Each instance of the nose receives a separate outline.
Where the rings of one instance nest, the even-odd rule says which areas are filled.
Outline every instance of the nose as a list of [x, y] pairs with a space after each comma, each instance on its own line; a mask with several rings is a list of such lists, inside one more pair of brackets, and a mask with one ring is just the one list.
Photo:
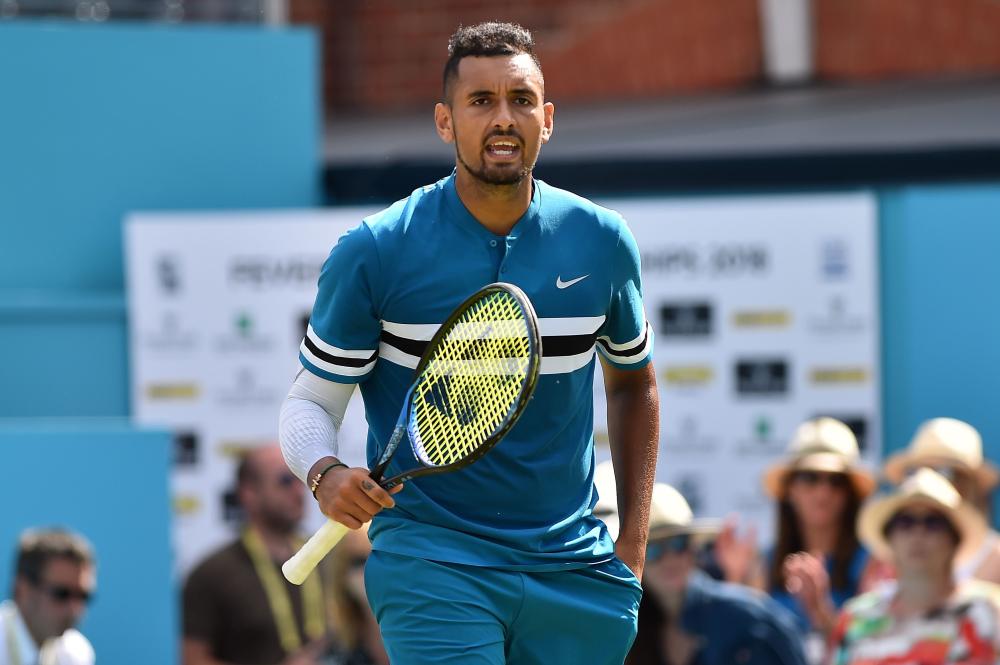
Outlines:
[[497, 109], [494, 119], [494, 126], [499, 129], [507, 130], [513, 127], [514, 119], [510, 102], [505, 99], [501, 99], [499, 103], [496, 107]]

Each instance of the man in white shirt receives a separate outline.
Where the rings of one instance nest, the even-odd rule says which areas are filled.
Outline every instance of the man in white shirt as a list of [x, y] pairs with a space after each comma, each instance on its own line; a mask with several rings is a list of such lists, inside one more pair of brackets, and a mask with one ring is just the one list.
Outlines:
[[7, 665], [93, 665], [95, 656], [89, 641], [75, 629], [96, 587], [95, 565], [91, 546], [80, 535], [60, 529], [29, 530], [20, 537], [16, 563], [13, 599], [0, 604], [0, 663]]

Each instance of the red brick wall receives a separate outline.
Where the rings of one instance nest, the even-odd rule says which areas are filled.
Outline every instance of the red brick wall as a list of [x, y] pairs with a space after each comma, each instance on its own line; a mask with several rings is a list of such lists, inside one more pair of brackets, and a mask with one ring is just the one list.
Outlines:
[[548, 96], [553, 99], [595, 100], [637, 98], [746, 85], [759, 79], [761, 68], [757, 0], [509, 0], [504, 3], [488, 0], [291, 0], [292, 21], [317, 24], [323, 32], [324, 92], [328, 108], [382, 111], [420, 107], [437, 100], [448, 38], [458, 25], [490, 20], [513, 20], [533, 30], [546, 75]]
[[962, 73], [1000, 72], [1000, 0], [814, 0], [817, 36], [816, 68], [818, 77], [839, 80], [861, 80]]

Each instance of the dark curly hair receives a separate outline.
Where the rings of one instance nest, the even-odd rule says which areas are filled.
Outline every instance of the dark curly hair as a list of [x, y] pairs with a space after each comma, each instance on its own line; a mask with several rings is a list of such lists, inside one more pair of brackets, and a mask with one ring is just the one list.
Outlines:
[[459, 62], [466, 57], [529, 55], [535, 64], [541, 77], [541, 65], [534, 51], [534, 40], [530, 31], [516, 23], [486, 22], [471, 26], [460, 26], [449, 40], [448, 47], [449, 56], [445, 64], [443, 74], [443, 93], [446, 100], [450, 99], [450, 89], [457, 75]]

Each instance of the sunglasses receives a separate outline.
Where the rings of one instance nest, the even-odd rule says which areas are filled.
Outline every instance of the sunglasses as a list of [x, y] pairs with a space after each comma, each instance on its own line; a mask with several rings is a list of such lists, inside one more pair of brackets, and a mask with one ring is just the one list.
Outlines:
[[913, 530], [916, 526], [920, 525], [924, 531], [931, 533], [942, 533], [952, 531], [953, 527], [950, 521], [944, 516], [937, 513], [933, 513], [922, 515], [915, 515], [911, 513], [901, 512], [895, 515], [888, 523], [885, 529], [886, 534], [894, 530], [908, 531]]
[[689, 551], [691, 543], [691, 538], [689, 534], [679, 534], [662, 539], [659, 539], [648, 544], [646, 551], [646, 557], [648, 561], [654, 561], [659, 559], [668, 553], [673, 554], [680, 554]]
[[53, 601], [61, 604], [74, 600], [80, 601], [84, 604], [88, 604], [93, 600], [94, 596], [92, 592], [73, 588], [61, 585], [40, 585], [37, 587], [46, 594]]
[[845, 474], [803, 470], [794, 472], [791, 478], [793, 482], [798, 482], [811, 487], [815, 487], [824, 482], [831, 487], [838, 489], [849, 487], [849, 477]]
[[293, 486], [300, 483], [297, 477], [290, 473], [284, 474], [277, 476], [276, 483], [280, 488], [285, 489], [291, 488]]

